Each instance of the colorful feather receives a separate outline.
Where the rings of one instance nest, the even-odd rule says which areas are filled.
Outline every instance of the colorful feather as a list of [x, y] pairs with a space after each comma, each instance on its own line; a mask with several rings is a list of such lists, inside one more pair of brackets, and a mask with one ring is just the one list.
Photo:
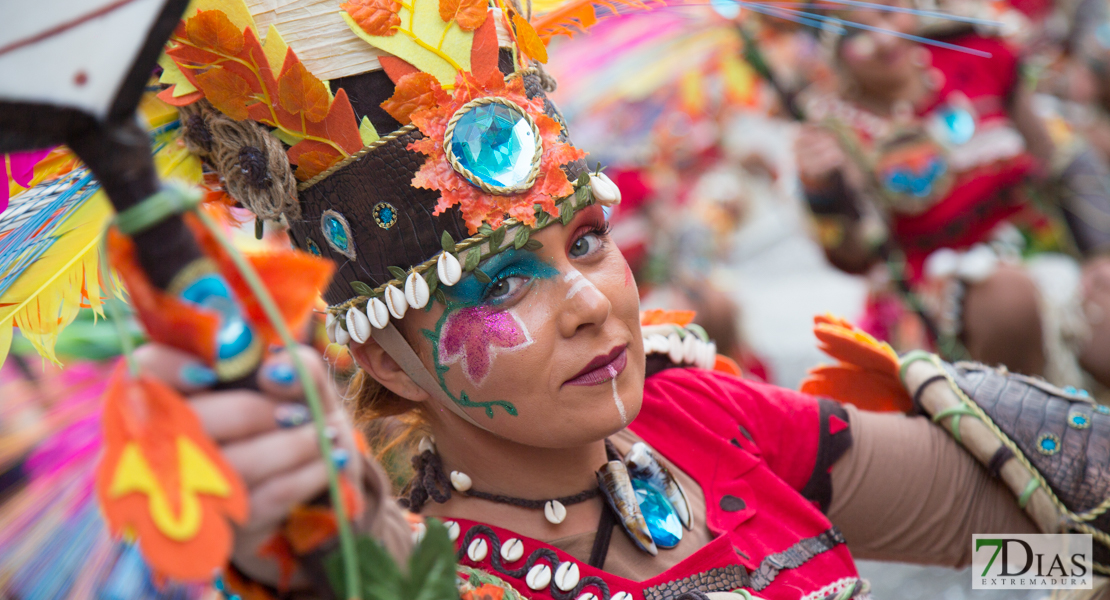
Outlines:
[[831, 398], [843, 403], [849, 403], [866, 410], [896, 412], [910, 412], [913, 408], [912, 399], [899, 378], [900, 362], [898, 356], [888, 344], [880, 342], [845, 320], [829, 315], [815, 317], [814, 332], [820, 342], [820, 349], [839, 361], [836, 365], [823, 365], [810, 370], [809, 375], [801, 385], [801, 391], [809, 394]]

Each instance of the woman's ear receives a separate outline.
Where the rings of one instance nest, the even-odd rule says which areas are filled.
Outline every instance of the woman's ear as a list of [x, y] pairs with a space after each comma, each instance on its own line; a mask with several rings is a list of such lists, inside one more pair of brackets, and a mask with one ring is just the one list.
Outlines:
[[382, 385], [402, 398], [415, 402], [425, 402], [430, 399], [430, 395], [415, 383], [393, 358], [388, 355], [376, 340], [372, 338], [361, 344], [352, 342], [349, 347], [352, 355], [357, 364]]

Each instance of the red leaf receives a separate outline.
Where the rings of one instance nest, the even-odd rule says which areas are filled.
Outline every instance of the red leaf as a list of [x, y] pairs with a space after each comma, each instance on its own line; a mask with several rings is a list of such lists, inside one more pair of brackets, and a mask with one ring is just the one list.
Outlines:
[[445, 102], [449, 99], [442, 90], [434, 76], [423, 72], [418, 72], [404, 76], [397, 85], [393, 96], [385, 101], [381, 105], [383, 109], [403, 125], [410, 123], [412, 113], [422, 110], [436, 107], [441, 102]]
[[468, 31], [472, 31], [478, 28], [486, 22], [488, 14], [488, 3], [484, 0], [439, 0], [439, 13], [441, 18], [445, 23], [456, 22], [461, 29]]
[[308, 72], [300, 61], [290, 63], [287, 58], [287, 66], [280, 78], [278, 83], [279, 91], [278, 96], [282, 107], [293, 115], [302, 114], [308, 120], [312, 122], [319, 122], [326, 118], [329, 108], [330, 96], [323, 82]]
[[472, 44], [471, 55], [471, 70], [478, 81], [484, 81], [495, 75], [500, 76], [497, 64], [498, 60], [499, 47], [496, 30], [495, 19], [489, 18], [475, 31]]
[[214, 67], [196, 77], [196, 84], [215, 108], [235, 120], [243, 120], [248, 117], [247, 102], [253, 98], [251, 87], [243, 78], [222, 67]]
[[204, 48], [209, 48], [217, 52], [231, 56], [238, 54], [243, 49], [244, 43], [243, 33], [230, 20], [222, 10], [209, 10], [199, 12], [186, 22], [186, 34], [189, 40], [195, 44]]
[[173, 96], [175, 85], [158, 92], [157, 97], [164, 102], [172, 106], [186, 106], [204, 98], [204, 93], [200, 91], [194, 92], [177, 97]]
[[404, 60], [391, 55], [384, 55], [379, 57], [379, 61], [382, 67], [392, 82], [396, 85], [402, 77], [409, 74], [419, 72], [419, 69]]
[[340, 5], [368, 35], [383, 36], [391, 36], [396, 33], [396, 29], [401, 23], [398, 13], [402, 3], [398, 0], [352, 0]]

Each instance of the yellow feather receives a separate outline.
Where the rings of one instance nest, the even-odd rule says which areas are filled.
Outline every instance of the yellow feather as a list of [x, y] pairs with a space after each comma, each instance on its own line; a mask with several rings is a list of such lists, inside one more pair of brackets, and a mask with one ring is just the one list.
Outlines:
[[[48, 251], [36, 260], [0, 298], [0, 323], [14, 324], [41, 355], [55, 363], [54, 344], [60, 331], [74, 320], [84, 301], [99, 313], [104, 299], [101, 294], [119, 297], [119, 288], [114, 280], [103, 281], [99, 261], [99, 245], [105, 225], [112, 215], [111, 206], [103, 192], [98, 192], [81, 207], [68, 216], [58, 229], [60, 235]], [[9, 350], [0, 343], [0, 364]], [[10, 342], [11, 330], [4, 326]]]

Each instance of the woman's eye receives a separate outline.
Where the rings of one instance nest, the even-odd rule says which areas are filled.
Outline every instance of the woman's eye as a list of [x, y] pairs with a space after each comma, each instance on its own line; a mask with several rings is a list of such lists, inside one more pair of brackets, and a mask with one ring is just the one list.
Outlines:
[[513, 294], [522, 285], [527, 281], [527, 277], [518, 276], [514, 276], [498, 280], [490, 284], [487, 294], [487, 298], [492, 299], [498, 299], [507, 297]]
[[576, 258], [585, 256], [595, 249], [600, 245], [600, 239], [597, 233], [587, 233], [573, 243], [569, 250], [569, 256]]

